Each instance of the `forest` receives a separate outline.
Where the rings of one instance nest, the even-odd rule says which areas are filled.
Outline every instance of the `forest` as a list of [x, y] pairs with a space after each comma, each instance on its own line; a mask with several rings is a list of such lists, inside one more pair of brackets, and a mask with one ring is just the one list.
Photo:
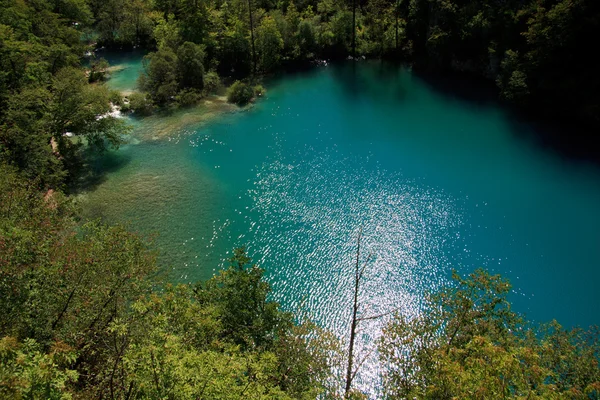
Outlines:
[[[83, 220], [69, 195], [90, 180], [89, 157], [124, 144], [131, 127], [109, 113], [117, 105], [141, 114], [157, 109], [189, 105], [230, 83], [229, 100], [242, 105], [263, 91], [259, 77], [282, 70], [307, 67], [320, 60], [379, 58], [403, 62], [423, 71], [461, 71], [496, 82], [499, 96], [512, 104], [598, 125], [600, 115], [598, 61], [591, 47], [600, 30], [600, 2], [589, 0], [489, 0], [468, 1], [428, 0], [281, 1], [259, 0], [0, 0], [0, 343], [0, 397], [10, 399], [269, 399], [364, 398], [359, 389], [341, 390], [348, 379], [339, 374], [348, 357], [346, 344], [301, 315], [290, 313], [271, 300], [263, 269], [253, 264], [243, 249], [236, 250], [227, 267], [205, 283], [171, 285], [149, 241], [121, 226]], [[411, 319], [399, 314], [390, 318], [377, 345], [383, 370], [382, 398], [543, 398], [600, 399], [599, 337], [597, 329], [565, 329], [555, 322], [541, 326], [526, 321], [510, 309], [508, 281], [479, 269], [466, 277], [455, 276], [454, 284], [428, 296], [422, 316]], [[96, 48], [139, 49], [148, 50], [138, 92], [125, 99], [102, 84], [110, 70], [104, 59], [94, 57]]]

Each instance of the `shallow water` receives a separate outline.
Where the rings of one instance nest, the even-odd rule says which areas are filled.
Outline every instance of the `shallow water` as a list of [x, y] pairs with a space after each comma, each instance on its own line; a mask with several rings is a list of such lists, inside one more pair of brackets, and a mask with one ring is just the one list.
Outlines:
[[103, 50], [95, 52], [95, 58], [105, 58], [109, 63], [110, 67], [110, 78], [107, 83], [110, 88], [121, 92], [128, 93], [137, 89], [137, 80], [140, 74], [143, 70], [143, 57], [146, 53], [141, 50], [122, 52]]
[[[560, 153], [538, 147], [531, 138], [531, 129], [494, 104], [463, 100], [436, 90], [406, 69], [389, 68], [376, 63], [325, 68], [270, 81], [266, 97], [247, 110], [226, 113], [211, 121], [182, 123], [178, 115], [172, 116], [167, 129], [160, 117], [137, 121], [133, 143], [104, 158], [105, 181], [82, 198], [86, 213], [117, 221], [130, 221], [133, 230], [161, 235], [155, 240], [176, 282], [210, 278], [234, 246], [247, 245], [256, 262], [265, 267], [276, 298], [288, 309], [302, 308], [322, 324], [344, 336], [349, 328], [351, 280], [358, 230], [363, 227], [363, 258], [370, 256], [361, 301], [370, 314], [397, 309], [408, 314], [417, 312], [424, 292], [449, 279], [452, 267], [465, 274], [480, 266], [509, 277], [514, 286], [512, 297], [516, 310], [539, 322], [555, 318], [568, 326], [600, 323], [600, 209], [600, 169], [592, 163], [564, 158]], [[361, 351], [378, 335], [380, 319], [365, 327]], [[363, 388], [371, 386], [377, 370], [366, 367], [360, 381]]]

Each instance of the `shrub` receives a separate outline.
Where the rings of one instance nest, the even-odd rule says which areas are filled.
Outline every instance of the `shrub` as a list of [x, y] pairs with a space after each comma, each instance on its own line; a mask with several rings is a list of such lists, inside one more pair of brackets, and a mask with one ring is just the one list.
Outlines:
[[152, 113], [153, 107], [152, 102], [145, 93], [136, 92], [129, 95], [129, 109], [136, 113], [140, 115], [148, 115]]
[[219, 77], [216, 72], [212, 71], [206, 73], [204, 77], [204, 94], [212, 94], [217, 92], [221, 89], [222, 85]]
[[103, 81], [107, 79], [107, 75], [109, 64], [104, 58], [99, 58], [101, 59], [91, 61], [88, 79], [90, 83], [98, 82], [99, 81]]
[[233, 103], [240, 105], [244, 105], [251, 101], [254, 96], [254, 92], [253, 88], [246, 83], [239, 81], [235, 81], [229, 89], [227, 93], [227, 98], [228, 102]]
[[258, 84], [259, 85], [255, 85], [253, 91], [254, 89], [254, 95], [257, 97], [263, 96], [266, 91], [264, 87], [262, 85]]
[[123, 97], [120, 92], [115, 90], [111, 90], [109, 94], [109, 101], [113, 104], [122, 108], [124, 104]]
[[193, 105], [197, 103], [202, 97], [201, 93], [196, 90], [192, 89], [184, 89], [176, 96], [177, 104], [184, 107]]

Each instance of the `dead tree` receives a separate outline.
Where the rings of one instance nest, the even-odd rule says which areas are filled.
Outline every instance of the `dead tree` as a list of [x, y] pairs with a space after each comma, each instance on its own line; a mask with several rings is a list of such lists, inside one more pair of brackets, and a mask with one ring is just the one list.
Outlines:
[[353, 303], [353, 307], [348, 354], [348, 360], [346, 374], [344, 396], [345, 400], [349, 397], [352, 383], [361, 366], [371, 354], [374, 348], [370, 350], [367, 354], [358, 364], [355, 369], [353, 368], [354, 356], [354, 347], [358, 325], [363, 321], [378, 319], [397, 311], [397, 309], [384, 313], [370, 316], [360, 317], [358, 315], [360, 305], [358, 299], [360, 291], [360, 287], [367, 264], [371, 258], [372, 254], [369, 254], [362, 267], [360, 266], [361, 242], [363, 229], [361, 228], [358, 235], [355, 265], [354, 284]]

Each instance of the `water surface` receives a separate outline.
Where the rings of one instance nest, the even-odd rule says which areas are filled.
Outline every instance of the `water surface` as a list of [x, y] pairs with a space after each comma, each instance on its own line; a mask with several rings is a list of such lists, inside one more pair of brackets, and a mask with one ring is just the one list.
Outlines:
[[[289, 309], [303, 308], [318, 321], [343, 336], [348, 330], [353, 266], [358, 230], [363, 229], [363, 260], [369, 259], [361, 300], [368, 314], [396, 309], [408, 314], [417, 312], [424, 293], [447, 281], [453, 268], [465, 274], [480, 266], [509, 277], [514, 286], [512, 297], [516, 310], [540, 322], [555, 318], [568, 326], [600, 323], [600, 209], [600, 168], [590, 163], [568, 159], [533, 142], [527, 126], [493, 103], [469, 102], [436, 90], [406, 69], [390, 68], [377, 63], [352, 66], [324, 67], [308, 73], [287, 76], [269, 83], [267, 96], [249, 109], [226, 113], [211, 121], [195, 121], [179, 115], [138, 121], [133, 143], [103, 159], [104, 166], [111, 166], [104, 183], [82, 197], [88, 215], [101, 215], [114, 221], [130, 221], [132, 228], [143, 233], [158, 232], [157, 244], [176, 281], [190, 281], [211, 277], [234, 246], [247, 245], [253, 258], [266, 269], [276, 299]], [[361, 338], [363, 352], [377, 333], [381, 321], [373, 321]], [[372, 379], [368, 368], [361, 381]]]
[[95, 58], [102, 58], [106, 59], [111, 67], [110, 74], [110, 78], [107, 85], [112, 89], [127, 93], [134, 91], [137, 87], [137, 80], [140, 74], [143, 70], [143, 57], [146, 51], [140, 50], [128, 51], [126, 52], [122, 51], [100, 50], [95, 53]]

